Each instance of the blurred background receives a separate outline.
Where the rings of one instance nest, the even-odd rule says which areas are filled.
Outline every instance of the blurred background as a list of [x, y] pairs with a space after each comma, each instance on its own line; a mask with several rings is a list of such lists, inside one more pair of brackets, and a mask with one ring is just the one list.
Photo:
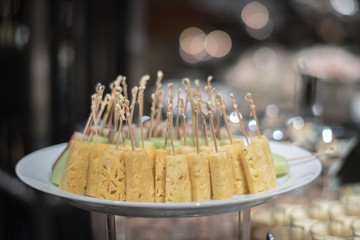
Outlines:
[[[81, 130], [88, 116], [90, 108], [90, 96], [94, 91], [96, 83], [100, 82], [106, 86], [120, 74], [126, 76], [130, 88], [138, 84], [142, 75], [150, 73], [151, 79], [148, 88], [155, 82], [157, 70], [163, 70], [165, 81], [176, 81], [188, 76], [191, 80], [199, 79], [203, 85], [210, 74], [214, 77], [213, 84], [220, 93], [234, 93], [243, 115], [248, 116], [249, 112], [243, 99], [246, 92], [252, 92], [265, 133], [273, 140], [294, 140], [294, 131], [288, 132], [287, 125], [291, 123], [307, 122], [324, 125], [336, 125], [357, 133], [360, 126], [360, 21], [359, 2], [355, 0], [292, 0], [288, 1], [242, 0], [202, 0], [148, 1], [144, 0], [122, 1], [80, 0], [76, 1], [56, 0], [0, 0], [0, 77], [1, 81], [0, 156], [0, 239], [92, 239], [90, 213], [69, 206], [60, 199], [38, 192], [24, 185], [15, 175], [15, 165], [23, 156], [46, 146], [66, 142], [74, 130]], [[359, 181], [355, 178], [347, 181]]]

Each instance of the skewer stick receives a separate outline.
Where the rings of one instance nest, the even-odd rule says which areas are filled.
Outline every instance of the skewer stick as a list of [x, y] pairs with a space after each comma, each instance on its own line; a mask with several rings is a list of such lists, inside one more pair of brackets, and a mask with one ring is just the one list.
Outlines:
[[130, 137], [131, 143], [132, 151], [135, 151], [135, 148], [133, 136], [131, 119], [131, 114], [129, 110], [128, 104], [128, 100], [127, 99], [124, 101], [127, 101], [127, 104], [125, 105], [126, 109], [126, 114], [128, 125]]
[[156, 110], [156, 106], [157, 100], [156, 93], [154, 93], [151, 95], [152, 101], [151, 111], [150, 120], [150, 124], [149, 133], [148, 137], [150, 141], [152, 136], [152, 132], [154, 117]]
[[206, 124], [206, 120], [205, 116], [208, 114], [203, 107], [203, 103], [201, 99], [199, 99], [199, 108], [201, 116], [203, 128], [204, 131], [205, 143], [206, 146], [209, 146], [208, 137], [207, 127]]
[[164, 95], [164, 91], [163, 89], [159, 89], [158, 93], [158, 106], [156, 112], [156, 118], [155, 125], [153, 130], [156, 137], [158, 134], [158, 127], [160, 124], [162, 116], [163, 100]]
[[164, 150], [167, 150], [168, 132], [169, 134], [170, 121], [168, 117], [168, 116], [167, 114], [166, 123], [166, 128], [165, 137], [165, 141]]
[[126, 77], [124, 76], [123, 75], [121, 83], [123, 87], [124, 96], [127, 100], [128, 99], [127, 88]]
[[180, 105], [182, 120], [181, 122], [183, 130], [184, 144], [185, 147], [187, 145], [187, 141], [186, 124], [186, 117], [184, 104], [184, 100], [182, 99], [178, 100], [180, 101]]
[[170, 104], [173, 104], [174, 92], [173, 83], [169, 83], [168, 86], [169, 90], [169, 94]]
[[106, 111], [104, 115], [100, 130], [100, 133], [102, 133], [108, 120], [109, 114], [110, 114], [110, 110], [113, 106], [113, 104], [115, 100], [115, 95], [122, 92], [122, 87], [121, 89], [120, 85], [122, 78], [122, 77], [120, 74], [116, 79], [116, 80], [110, 83], [109, 87], [111, 91], [111, 98], [106, 109]]
[[260, 128], [256, 113], [255, 108], [255, 107], [252, 97], [251, 93], [246, 93], [245, 98], [246, 102], [247, 100], [250, 106], [251, 112], [253, 116], [256, 123], [257, 129], [257, 133], [259, 138], [261, 137]]
[[234, 98], [234, 94], [232, 92], [230, 95], [231, 101], [233, 105], [234, 111], [236, 115], [239, 120], [240, 127], [243, 134], [248, 145], [249, 145], [249, 141], [243, 124], [242, 121], [242, 117], [241, 117], [239, 112], [237, 106], [236, 102]]
[[[98, 84], [97, 87], [97, 98], [96, 109], [94, 112], [94, 124], [95, 128], [96, 140], [97, 142], [98, 130], [98, 124], [105, 108], [108, 104], [111, 98], [110, 94], [106, 94], [104, 98], [104, 100], [102, 100], [102, 96], [105, 88], [104, 85]], [[89, 138], [91, 139], [91, 138], [93, 134], [91, 131]], [[100, 110], [99, 108], [100, 106]]]
[[173, 108], [171, 104], [170, 103], [169, 112], [168, 110], [168, 115], [170, 130], [170, 137], [172, 148], [173, 155], [175, 156], [175, 151], [173, 137]]
[[118, 137], [116, 145], [116, 149], [118, 147], [120, 136], [120, 132], [122, 137], [123, 143], [124, 148], [125, 146], [125, 137], [123, 127], [123, 121], [126, 119], [124, 113], [125, 115], [124, 109], [120, 107], [119, 115], [120, 117], [120, 124], [118, 133]]
[[[133, 120], [133, 116], [136, 102], [136, 98], [138, 91], [138, 86], [137, 88], [136, 86], [132, 88], [132, 96], [130, 108], [130, 122], [132, 125]], [[130, 133], [130, 131], [128, 134], [128, 138]]]
[[208, 103], [209, 101], [212, 106], [212, 98], [211, 91], [212, 89], [211, 82], [213, 78], [211, 75], [209, 75], [207, 81], [207, 86], [205, 86], [205, 90], [208, 96]]
[[177, 91], [177, 97], [176, 112], [176, 138], [179, 139], [180, 139], [179, 126], [179, 110], [180, 98], [181, 88], [178, 88]]
[[220, 94], [217, 94], [216, 97], [218, 101], [221, 106], [221, 108], [224, 120], [228, 134], [230, 140], [230, 144], [233, 144], [233, 138], [229, 123], [227, 116], [225, 103]]
[[95, 116], [96, 107], [97, 95], [96, 93], [91, 96], [91, 111], [88, 118], [85, 128], [84, 128], [82, 136], [81, 141], [83, 141], [87, 131], [88, 131], [89, 128], [91, 123], [96, 115]]
[[160, 90], [161, 88], [161, 82], [163, 78], [163, 74], [162, 71], [158, 71], [157, 74], [156, 87], [156, 91]]
[[[221, 108], [221, 103], [217, 102], [219, 101], [215, 101], [215, 109], [216, 117], [216, 136], [219, 137], [220, 137], [220, 124]], [[213, 88], [212, 91], [215, 97], [215, 100], [216, 100], [216, 97], [217, 93], [215, 88]]]
[[185, 112], [187, 111], [187, 107], [189, 102], [190, 96], [191, 86], [190, 79], [188, 78], [184, 78], [182, 81], [183, 86], [185, 87], [186, 94], [185, 103], [185, 107], [184, 105]]
[[200, 81], [197, 79], [194, 81], [197, 91], [200, 92]]
[[167, 101], [167, 105], [168, 107], [166, 122], [167, 124], [165, 136], [165, 144], [164, 148], [166, 151], [167, 147], [168, 136], [170, 129], [170, 119], [169, 115], [170, 117], [169, 112], [171, 111], [170, 107], [171, 108], [170, 100], [168, 97]]
[[209, 110], [208, 112], [210, 125], [211, 132], [214, 143], [215, 148], [216, 152], [218, 152], [218, 148], [216, 138], [214, 127], [213, 118], [212, 113], [210, 109], [211, 109], [211, 103], [209, 100], [207, 103]]
[[[115, 114], [116, 118], [115, 125], [116, 129], [115, 127], [114, 132], [113, 142], [115, 142], [116, 146], [116, 150], [118, 147], [120, 136], [120, 125], [117, 131], [117, 127], [122, 120], [120, 115], [121, 107], [119, 103], [116, 103], [115, 108]], [[115, 138], [116, 136], [116, 140]]]
[[138, 96], [139, 112], [139, 124], [141, 132], [142, 146], [143, 150], [144, 148], [144, 141], [143, 124], [142, 120], [143, 112], [143, 99], [144, 91], [146, 87], [146, 83], [149, 79], [150, 78], [148, 75], [144, 75], [146, 76], [143, 76], [140, 82], [139, 92]]
[[[156, 136], [157, 134], [157, 130], [159, 123], [160, 125], [161, 118], [162, 106], [163, 106], [162, 102], [164, 94], [164, 92], [161, 88], [161, 82], [163, 78], [163, 74], [162, 71], [158, 71], [157, 73], [156, 88], [154, 95], [154, 97], [152, 94], [153, 103], [152, 101], [151, 114], [152, 114], [151, 117], [149, 133], [149, 138], [150, 140], [154, 132]], [[156, 115], [155, 124], [154, 128], [153, 126], [154, 116]], [[157, 103], [157, 109], [156, 106], [156, 101]]]
[[196, 148], [198, 154], [199, 152], [199, 142], [198, 125], [198, 109], [197, 105], [198, 105], [196, 100], [192, 100], [192, 107], [194, 115], [195, 130], [196, 144]]
[[313, 153], [309, 155], [293, 158], [288, 159], [286, 160], [291, 161], [303, 159], [307, 158], [320, 156], [331, 155], [335, 153], [335, 149], [332, 147], [330, 147], [330, 148], [323, 152]]
[[115, 143], [116, 143], [116, 142], [118, 138], [116, 134], [118, 129], [119, 119], [120, 118], [119, 113], [120, 109], [118, 108], [120, 107], [118, 103], [116, 104], [115, 105], [114, 121], [114, 132], [112, 142]]

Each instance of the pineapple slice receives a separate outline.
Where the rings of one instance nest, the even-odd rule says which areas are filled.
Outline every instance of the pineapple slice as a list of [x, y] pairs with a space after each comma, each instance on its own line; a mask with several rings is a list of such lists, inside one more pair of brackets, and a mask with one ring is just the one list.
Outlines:
[[168, 150], [160, 149], [156, 149], [155, 156], [155, 201], [158, 202], [165, 202], [165, 197], [166, 177], [166, 156], [170, 155], [172, 151]]
[[81, 195], [85, 195], [85, 189], [86, 189], [88, 169], [89, 157], [89, 144], [76, 140], [72, 140], [69, 151], [69, 155], [64, 168], [63, 174], [60, 181], [59, 186], [62, 190]]
[[97, 183], [97, 189], [95, 197], [104, 199], [122, 201], [126, 201], [126, 176], [124, 156], [124, 151], [120, 149], [112, 148], [106, 148], [100, 158], [99, 163], [100, 168], [99, 169]]
[[262, 148], [251, 143], [249, 146], [244, 147], [245, 158], [243, 160], [243, 164], [246, 177], [248, 183], [249, 191], [252, 194], [265, 191], [275, 187], [276, 183], [276, 174], [272, 172], [271, 167], [269, 164], [265, 154]]
[[251, 138], [251, 142], [254, 146], [254, 147], [258, 149], [262, 149], [265, 155], [266, 161], [267, 174], [269, 178], [269, 187], [271, 188], [275, 188], [276, 186], [276, 171], [274, 163], [273, 157], [268, 140], [266, 136], [262, 135], [259, 139], [259, 137], [253, 137]]
[[248, 193], [248, 186], [243, 168], [241, 159], [244, 157], [243, 152], [244, 143], [240, 141], [236, 143], [231, 145], [225, 145], [220, 148], [224, 151], [228, 152], [228, 155], [230, 159], [232, 165], [233, 175], [233, 187], [234, 191], [233, 193], [237, 195], [241, 195], [247, 193]]
[[124, 154], [126, 173], [126, 201], [143, 202], [155, 202], [154, 182], [154, 178], [152, 166], [152, 163], [150, 162], [147, 150], [139, 149], [134, 150], [136, 151], [125, 151]]
[[206, 201], [211, 199], [211, 186], [210, 175], [209, 164], [207, 156], [195, 153], [188, 153], [187, 157], [189, 168], [191, 183], [192, 201]]
[[87, 179], [86, 194], [87, 195], [93, 197], [95, 197], [96, 193], [98, 180], [99, 176], [100, 162], [100, 158], [102, 155], [105, 149], [110, 147], [111, 146], [107, 144], [97, 143], [92, 143], [91, 145], [90, 143], [89, 154], [89, 162]]
[[192, 202], [191, 189], [191, 185], [189, 173], [189, 169], [187, 160], [186, 155], [180, 154], [182, 155], [170, 155], [166, 157], [166, 195], [165, 202]]
[[195, 152], [196, 150], [193, 146], [185, 145], [187, 146], [183, 145], [181, 145], [177, 147], [176, 150], [176, 154], [186, 154], [191, 152]]
[[213, 196], [213, 200], [226, 199], [232, 198], [233, 194], [233, 177], [232, 164], [228, 153], [224, 151], [220, 151], [218, 152], [214, 152], [209, 154], [209, 159], [211, 178]]

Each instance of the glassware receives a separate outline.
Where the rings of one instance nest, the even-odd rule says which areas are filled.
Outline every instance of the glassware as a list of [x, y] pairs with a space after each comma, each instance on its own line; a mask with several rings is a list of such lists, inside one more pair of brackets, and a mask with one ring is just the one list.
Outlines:
[[354, 218], [351, 223], [350, 225], [352, 229], [353, 233], [353, 240], [360, 240], [360, 217], [358, 218]]
[[313, 240], [353, 240], [352, 231], [350, 227], [350, 226], [340, 221], [334, 220], [330, 220], [329, 222], [327, 221], [318, 221], [314, 222], [310, 228], [310, 232], [311, 238]]

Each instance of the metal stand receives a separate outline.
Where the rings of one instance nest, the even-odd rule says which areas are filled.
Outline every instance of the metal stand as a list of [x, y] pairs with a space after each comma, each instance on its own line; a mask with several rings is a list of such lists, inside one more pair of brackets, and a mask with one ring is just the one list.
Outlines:
[[115, 215], [106, 215], [106, 221], [107, 235], [107, 239], [110, 240], [116, 240], [116, 228], [115, 219]]
[[[115, 215], [105, 215], [106, 228], [107, 238], [109, 240], [116, 240], [131, 239], [132, 237], [132, 228], [134, 228], [134, 219], [130, 218], [117, 216], [117, 225], [115, 219]], [[238, 221], [236, 225], [235, 224], [234, 234], [238, 234], [238, 240], [249, 240], [251, 236], [251, 215], [250, 217], [251, 210], [250, 208], [238, 211]], [[180, 222], [175, 222], [180, 220], [181, 224], [181, 218], [177, 219], [172, 218], [165, 222], [172, 222], [172, 224], [178, 223]], [[210, 223], [214, 223], [214, 216], [209, 216], [210, 220], [206, 220]], [[159, 224], [159, 221], [164, 221], [164, 217], [163, 220], [155, 219], [154, 225]], [[148, 222], [144, 224], [150, 224], [153, 222]], [[180, 234], [184, 234], [191, 232], [184, 232]], [[230, 215], [229, 217], [233, 216], [236, 217], [236, 213], [235, 215]], [[219, 216], [220, 220], [223, 217]], [[189, 219], [190, 222], [194, 220]], [[181, 228], [180, 224], [177, 226]], [[172, 234], [177, 234], [173, 232]], [[141, 221], [141, 218], [138, 219]], [[188, 225], [188, 223], [184, 226]]]
[[246, 240], [250, 239], [251, 233], [251, 217], [250, 212], [251, 214], [251, 209], [249, 208], [241, 211], [239, 211], [239, 215], [238, 226], [239, 235], [238, 239], [241, 240]]

